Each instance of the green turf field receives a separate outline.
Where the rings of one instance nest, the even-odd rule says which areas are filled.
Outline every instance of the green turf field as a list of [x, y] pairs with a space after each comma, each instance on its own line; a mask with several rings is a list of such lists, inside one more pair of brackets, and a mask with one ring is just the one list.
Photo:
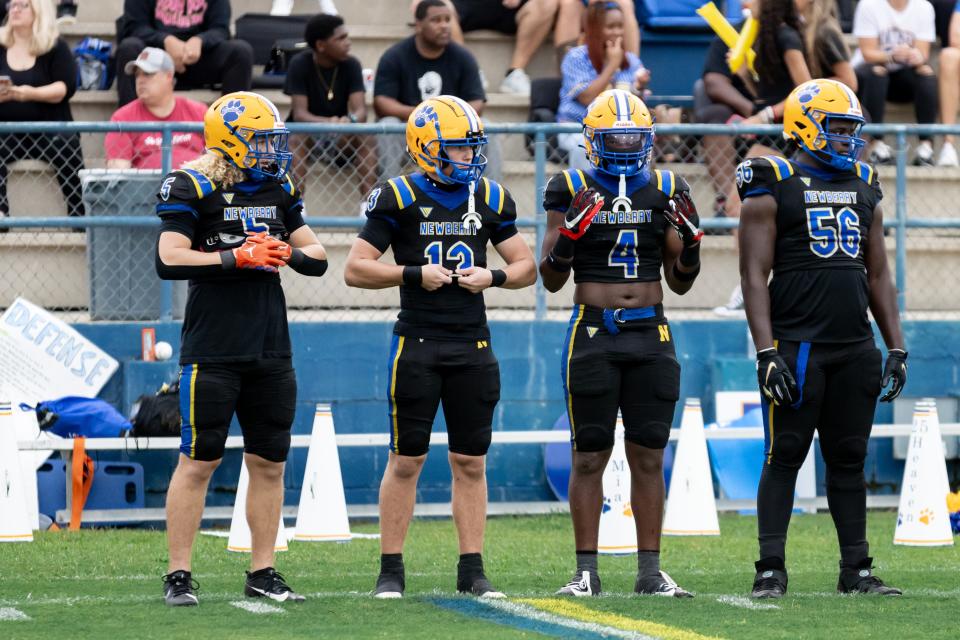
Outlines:
[[[956, 548], [910, 548], [892, 546], [895, 513], [870, 514], [870, 537], [878, 575], [906, 592], [902, 598], [836, 596], [837, 556], [835, 535], [829, 515], [794, 517], [789, 548], [790, 591], [783, 601], [758, 604], [748, 600], [755, 549], [755, 518], [732, 515], [721, 516], [722, 538], [665, 538], [663, 567], [683, 586], [697, 594], [693, 601], [632, 596], [635, 557], [602, 557], [599, 565], [606, 595], [589, 599], [557, 599], [551, 594], [571, 576], [572, 534], [567, 515], [491, 519], [485, 555], [488, 575], [511, 599], [495, 607], [455, 595], [456, 542], [450, 520], [415, 521], [406, 551], [407, 597], [401, 601], [377, 601], [368, 596], [378, 570], [378, 542], [362, 539], [347, 543], [292, 543], [290, 551], [279, 555], [278, 566], [298, 592], [308, 594], [309, 602], [298, 605], [273, 604], [251, 612], [232, 604], [249, 602], [241, 596], [246, 556], [225, 551], [226, 539], [199, 536], [193, 573], [200, 584], [200, 608], [168, 609], [162, 603], [160, 575], [165, 571], [164, 532], [125, 530], [43, 533], [33, 543], [0, 545], [0, 638], [192, 638], [477, 638], [664, 638], [687, 640], [705, 637], [740, 638], [956, 638], [960, 621], [960, 554]], [[354, 526], [357, 531], [374, 532], [376, 525]]]

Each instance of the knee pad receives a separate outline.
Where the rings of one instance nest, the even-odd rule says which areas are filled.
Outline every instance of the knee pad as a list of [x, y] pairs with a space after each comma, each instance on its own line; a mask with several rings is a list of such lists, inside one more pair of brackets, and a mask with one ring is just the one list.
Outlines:
[[450, 452], [470, 456], [484, 456], [488, 452], [492, 437], [492, 427], [485, 427], [487, 428], [473, 430], [471, 434], [450, 434], [450, 438], [448, 447]]
[[181, 440], [180, 451], [189, 458], [202, 461], [212, 461], [221, 459], [224, 454], [225, 444], [228, 433], [228, 424], [218, 427], [198, 429], [185, 424], [181, 429]]
[[577, 425], [574, 431], [574, 443], [576, 451], [589, 452], [605, 451], [612, 448], [614, 444], [614, 430], [594, 424]]
[[284, 429], [272, 429], [252, 439], [245, 436], [245, 442], [244, 451], [258, 456], [273, 463], [285, 462], [289, 453], [291, 438], [290, 427]]
[[669, 441], [670, 429], [670, 425], [664, 422], [654, 421], [649, 421], [636, 428], [626, 428], [624, 436], [626, 441], [651, 449], [664, 449]]
[[772, 459], [782, 466], [790, 468], [800, 468], [805, 460], [810, 445], [803, 438], [793, 433], [787, 432], [785, 433], [774, 434], [774, 440], [772, 450]]
[[405, 456], [416, 457], [424, 455], [428, 452], [430, 439], [430, 429], [408, 429], [400, 433], [393, 447], [394, 453]]
[[868, 444], [868, 438], [860, 436], [851, 436], [840, 439], [827, 447], [821, 440], [821, 448], [828, 468], [862, 468], [867, 454]]

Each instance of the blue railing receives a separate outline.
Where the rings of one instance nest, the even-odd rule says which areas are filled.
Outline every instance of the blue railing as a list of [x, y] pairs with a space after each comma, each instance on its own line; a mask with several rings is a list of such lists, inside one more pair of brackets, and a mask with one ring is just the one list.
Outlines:
[[[886, 124], [865, 126], [864, 132], [869, 135], [880, 134], [895, 137], [896, 196], [893, 218], [884, 219], [884, 227], [895, 229], [896, 247], [895, 271], [899, 308], [904, 311], [906, 298], [906, 233], [908, 228], [960, 229], [960, 218], [951, 220], [908, 217], [906, 200], [908, 136], [960, 134], [960, 125], [926, 125]], [[94, 133], [123, 132], [161, 132], [164, 174], [172, 169], [172, 132], [202, 131], [202, 124], [191, 122], [166, 123], [68, 122], [7, 122], [0, 124], [0, 135], [18, 133]], [[536, 193], [542, 193], [547, 180], [546, 140], [548, 135], [580, 131], [579, 125], [568, 123], [490, 123], [485, 126], [489, 134], [528, 134], [533, 136]], [[19, 217], [0, 218], [0, 228], [20, 228], [155, 227], [159, 225], [159, 219], [130, 216], [121, 216], [105, 218]], [[774, 135], [781, 133], [781, 127], [775, 125], [737, 126], [702, 124], [656, 125], [657, 132], [666, 135]], [[398, 123], [385, 124], [373, 123], [341, 124], [315, 123], [289, 123], [292, 133], [349, 133], [369, 135], [405, 133], [405, 125]], [[364, 220], [353, 216], [333, 216], [329, 217], [308, 217], [306, 221], [311, 227], [331, 229], [358, 229]], [[532, 219], [518, 219], [518, 227], [535, 229], [537, 248], [541, 245], [547, 222], [539, 196], [535, 200], [536, 216]], [[705, 218], [701, 225], [706, 230], [737, 228], [737, 219], [719, 219]], [[171, 283], [165, 282], [163, 292], [162, 319], [170, 319], [172, 306]], [[536, 297], [536, 317], [543, 318], [546, 313], [546, 292], [539, 282]]]

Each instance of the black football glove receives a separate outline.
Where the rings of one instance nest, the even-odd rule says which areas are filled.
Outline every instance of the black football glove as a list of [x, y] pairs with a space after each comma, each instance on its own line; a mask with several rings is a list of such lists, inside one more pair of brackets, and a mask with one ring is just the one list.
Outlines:
[[793, 404], [799, 396], [799, 391], [795, 379], [784, 361], [775, 348], [768, 348], [757, 353], [757, 368], [758, 380], [761, 391], [777, 406]]
[[594, 189], [582, 187], [575, 195], [564, 220], [563, 225], [559, 227], [559, 233], [574, 241], [578, 240], [585, 234], [593, 219], [600, 210], [604, 204], [604, 198]]
[[668, 223], [676, 230], [685, 248], [699, 243], [704, 234], [698, 227], [700, 220], [695, 205], [687, 191], [681, 191], [668, 201], [668, 208], [663, 211]]
[[907, 369], [906, 360], [908, 355], [907, 351], [900, 349], [889, 349], [881, 381], [881, 387], [884, 388], [893, 380], [892, 386], [882, 397], [880, 402], [891, 402], [899, 396], [906, 383], [907, 375]]

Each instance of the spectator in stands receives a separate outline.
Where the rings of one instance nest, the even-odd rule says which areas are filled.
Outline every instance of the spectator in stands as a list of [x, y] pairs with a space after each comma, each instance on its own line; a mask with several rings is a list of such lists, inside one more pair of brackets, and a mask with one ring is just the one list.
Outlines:
[[[940, 115], [943, 124], [953, 125], [957, 124], [957, 112], [960, 105], [960, 0], [957, 0], [949, 27], [949, 38], [944, 43], [939, 55], [939, 81]], [[937, 166], [954, 167], [960, 166], [960, 161], [955, 145], [955, 135], [946, 135], [937, 160]]]
[[[736, 74], [754, 97], [753, 114], [740, 121], [746, 125], [773, 124], [782, 121], [785, 101], [795, 86], [812, 79], [805, 58], [804, 45], [800, 32], [801, 26], [794, 0], [755, 0], [752, 4], [752, 15], [758, 15], [759, 29], [754, 48], [756, 55], [754, 66], [756, 78], [745, 63]], [[773, 135], [749, 136], [744, 157], [748, 158], [769, 155], [784, 155], [789, 149], [789, 145], [779, 133]], [[727, 304], [713, 310], [721, 315], [742, 315], [743, 297], [739, 284], [733, 291]], [[725, 215], [739, 217], [741, 203], [734, 183], [728, 192], [724, 207]], [[738, 120], [742, 113], [732, 120]]]
[[[116, 110], [111, 118], [111, 122], [203, 122], [207, 108], [205, 104], [174, 94], [174, 61], [163, 49], [146, 47], [135, 60], [126, 64], [124, 73], [135, 77], [137, 99]], [[162, 167], [162, 138], [159, 132], [130, 132], [121, 131], [107, 133], [105, 140], [105, 147], [108, 169], [158, 169]], [[172, 169], [178, 168], [201, 155], [206, 147], [201, 132], [174, 132], [172, 138]]]
[[[858, 95], [872, 123], [884, 123], [886, 101], [914, 103], [917, 122], [923, 124], [933, 123], [937, 115], [937, 79], [929, 62], [931, 46], [935, 38], [935, 24], [933, 6], [926, 0], [860, 0], [854, 16], [854, 34], [858, 39], [859, 47], [852, 60], [858, 79]], [[935, 160], [931, 135], [920, 136], [913, 163], [917, 165], [932, 165]], [[892, 150], [876, 135], [870, 155], [870, 162], [883, 164], [893, 162]]]
[[[649, 80], [649, 73], [636, 55], [624, 49], [624, 13], [616, 4], [609, 2], [591, 2], [587, 8], [585, 31], [586, 44], [571, 49], [564, 58], [561, 67], [562, 82], [557, 116], [558, 122], [573, 122], [580, 123], [587, 112], [588, 105], [602, 92], [610, 88], [623, 89], [640, 93]], [[570, 167], [587, 171], [591, 167], [581, 143], [583, 132], [558, 134], [558, 146], [568, 152]]]
[[[292, 107], [288, 122], [309, 122], [342, 123], [365, 122], [367, 118], [364, 84], [361, 63], [349, 54], [351, 42], [342, 17], [319, 13], [306, 24], [304, 38], [310, 49], [297, 54], [289, 64], [284, 92], [292, 97]], [[312, 152], [317, 152], [324, 161], [340, 166], [352, 161], [359, 173], [361, 194], [368, 194], [376, 184], [376, 163], [375, 144], [373, 136], [349, 134], [322, 134], [316, 137], [304, 134], [292, 135], [291, 146], [294, 156], [295, 183], [305, 190], [306, 164]]]
[[252, 47], [245, 41], [228, 39], [231, 11], [229, 0], [203, 0], [187, 2], [183, 0], [125, 0], [123, 17], [118, 28], [117, 67], [117, 88], [120, 107], [136, 98], [134, 78], [123, 73], [127, 63], [136, 59], [145, 46], [163, 48], [173, 58], [179, 89], [219, 85], [224, 94], [236, 91], [249, 90], [251, 86], [253, 56]]
[[558, 8], [559, 0], [500, 0], [496, 2], [489, 0], [443, 0], [454, 12], [459, 29], [451, 30], [451, 38], [459, 44], [464, 45], [463, 33], [476, 30], [487, 29], [510, 35], [516, 35], [516, 42], [509, 67], [500, 88], [501, 92], [522, 95], [530, 95], [530, 79], [525, 70], [534, 55], [551, 30]]
[[[61, 26], [67, 24], [73, 24], [76, 22], [77, 6], [77, 0], [59, 0], [56, 9], [56, 25]], [[0, 5], [0, 24], [5, 20], [8, 12], [7, 2]]]
[[[76, 90], [77, 69], [70, 47], [59, 36], [55, 23], [55, 9], [51, 0], [12, 0], [6, 4], [9, 12], [6, 23], [0, 29], [0, 121], [73, 121], [69, 100]], [[0, 217], [10, 214], [6, 186], [8, 163], [25, 158], [41, 159], [53, 165], [70, 216], [84, 215], [78, 171], [84, 167], [79, 134], [18, 133], [0, 136]]]
[[[476, 60], [468, 50], [451, 41], [452, 10], [441, 0], [421, 0], [415, 11], [415, 34], [390, 47], [380, 58], [375, 76], [374, 91], [374, 109], [381, 122], [405, 122], [416, 106], [425, 100], [444, 94], [456, 96], [469, 103], [481, 115], [486, 99]], [[404, 144], [400, 136], [380, 136], [378, 153], [383, 174], [389, 177], [399, 175], [404, 158]], [[492, 163], [488, 157], [488, 170]]]
[[[554, 30], [554, 44], [557, 51], [557, 59], [562, 61], [568, 51], [584, 42], [583, 37], [587, 6], [595, 0], [559, 0], [559, 6], [556, 23]], [[616, 4], [623, 14], [623, 46], [624, 50], [639, 57], [640, 51], [640, 29], [635, 13], [634, 0], [604, 0], [608, 4]]]
[[851, 55], [846, 43], [838, 20], [836, 0], [794, 0], [796, 8], [801, 20], [801, 32], [805, 46], [806, 62], [812, 78], [826, 78], [836, 80], [857, 91], [857, 77], [850, 62]]

